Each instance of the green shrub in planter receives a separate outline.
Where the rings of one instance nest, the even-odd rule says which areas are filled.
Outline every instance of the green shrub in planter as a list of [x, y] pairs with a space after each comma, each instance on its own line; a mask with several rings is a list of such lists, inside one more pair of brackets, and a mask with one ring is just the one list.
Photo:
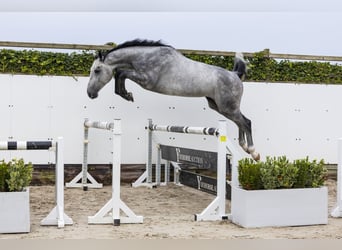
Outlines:
[[3, 192], [9, 192], [7, 191], [14, 192], [21, 191], [30, 184], [32, 177], [33, 167], [31, 163], [25, 164], [24, 159], [13, 159], [7, 163], [3, 159], [0, 163], [0, 191]]
[[241, 185], [244, 189], [249, 190], [261, 189], [263, 188], [260, 176], [260, 169], [261, 163], [259, 162], [253, 162], [255, 161], [249, 158], [245, 158], [239, 161], [239, 163], [238, 174], [239, 172], [239, 181]]
[[291, 162], [284, 156], [280, 157], [267, 157], [265, 162], [255, 162], [250, 159], [243, 159], [239, 161], [239, 166], [238, 170], [239, 174], [239, 181], [242, 187], [247, 190], [268, 189], [291, 188], [313, 188], [323, 186], [327, 176], [327, 171], [323, 160], [319, 161], [309, 161], [308, 157], [304, 159], [296, 160]]
[[295, 186], [297, 188], [315, 187], [319, 187], [323, 185], [327, 177], [327, 168], [324, 167], [324, 161], [322, 160], [318, 162], [315, 160], [311, 162], [309, 161], [308, 157], [304, 159], [297, 160], [293, 163], [298, 167], [299, 172], [298, 173], [297, 180]]
[[265, 189], [288, 188], [292, 188], [296, 182], [298, 172], [298, 168], [291, 163], [290, 164], [289, 160], [284, 156], [276, 158], [276, 157], [271, 158], [267, 156], [266, 162], [261, 162], [260, 172], [262, 183]]
[[8, 186], [6, 181], [8, 178], [8, 171], [7, 162], [6, 164], [3, 160], [1, 161], [0, 162], [0, 192], [4, 192], [8, 190]]
[[292, 163], [287, 164], [289, 165], [283, 165], [283, 167], [281, 169], [280, 175], [278, 178], [279, 184], [279, 188], [293, 188], [297, 180], [298, 170], [298, 168]]
[[261, 162], [260, 173], [260, 177], [262, 181], [262, 184], [263, 188], [268, 189], [275, 189], [279, 187], [280, 186], [278, 180], [280, 173], [280, 169], [277, 163], [275, 158], [271, 158], [267, 157], [266, 162]]

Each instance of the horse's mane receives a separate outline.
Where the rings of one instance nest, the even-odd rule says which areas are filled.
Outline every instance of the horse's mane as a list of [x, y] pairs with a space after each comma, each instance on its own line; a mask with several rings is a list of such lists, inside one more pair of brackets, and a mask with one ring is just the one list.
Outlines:
[[161, 40], [156, 41], [150, 40], [135, 39], [135, 40], [128, 41], [121, 44], [120, 44], [113, 49], [111, 50], [116, 50], [129, 47], [140, 46], [148, 47], [159, 46], [170, 46], [161, 42]]
[[141, 46], [144, 47], [155, 47], [159, 46], [166, 47], [172, 47], [161, 42], [161, 40], [156, 41], [150, 40], [135, 39], [135, 40], [128, 41], [118, 45], [114, 48], [108, 51], [106, 51], [104, 57], [101, 59], [104, 60], [107, 55], [112, 52], [121, 49], [131, 47]]

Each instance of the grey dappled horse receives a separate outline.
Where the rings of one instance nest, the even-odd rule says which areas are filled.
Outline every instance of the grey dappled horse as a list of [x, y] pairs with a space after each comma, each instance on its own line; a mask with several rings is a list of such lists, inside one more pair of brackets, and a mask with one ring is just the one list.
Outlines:
[[260, 156], [255, 150], [253, 143], [251, 128], [251, 121], [244, 116], [240, 110], [240, 104], [243, 91], [243, 85], [241, 79], [246, 72], [246, 64], [243, 58], [242, 54], [237, 54], [234, 61], [234, 67], [232, 72], [219, 67], [206, 64], [188, 59], [172, 47], [159, 42], [144, 40], [134, 40], [123, 43], [103, 55], [99, 52], [99, 57], [95, 60], [91, 68], [90, 78], [87, 90], [89, 98], [97, 98], [99, 92], [111, 79], [114, 75], [115, 81], [115, 93], [129, 101], [133, 101], [133, 97], [132, 93], [128, 92], [125, 87], [125, 79], [129, 79], [138, 84], [145, 89], [163, 94], [178, 96], [195, 97], [205, 97], [210, 107], [235, 123], [239, 129], [239, 143], [244, 150], [252, 155], [255, 160], [259, 160]]

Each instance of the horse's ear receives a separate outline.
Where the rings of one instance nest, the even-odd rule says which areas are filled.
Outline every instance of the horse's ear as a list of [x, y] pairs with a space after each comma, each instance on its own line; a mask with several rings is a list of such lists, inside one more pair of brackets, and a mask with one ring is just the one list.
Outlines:
[[99, 50], [95, 56], [95, 59], [100, 59], [98, 60], [103, 61], [104, 57], [105, 56], [101, 53], [103, 52]]
[[95, 59], [100, 59], [101, 61], [102, 55], [101, 51], [97, 51], [97, 54], [95, 55]]

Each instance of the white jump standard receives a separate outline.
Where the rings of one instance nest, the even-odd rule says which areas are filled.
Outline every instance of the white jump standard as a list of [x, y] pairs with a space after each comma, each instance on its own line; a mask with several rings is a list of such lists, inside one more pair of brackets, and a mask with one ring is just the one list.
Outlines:
[[63, 138], [59, 136], [57, 142], [53, 141], [0, 141], [0, 150], [55, 150], [56, 180], [55, 178], [56, 194], [55, 202], [56, 200], [56, 205], [48, 215], [41, 221], [41, 225], [56, 225], [60, 228], [66, 225], [73, 225], [73, 220], [68, 216], [64, 212], [64, 175], [63, 146]]
[[[195, 215], [195, 221], [214, 221], [231, 219], [230, 215], [226, 214], [226, 158], [228, 153], [232, 164], [232, 185], [237, 183], [237, 169], [239, 153], [235, 149], [235, 148], [227, 138], [227, 126], [226, 121], [219, 121], [219, 128], [205, 127], [169, 126], [165, 125], [153, 125], [151, 120], [149, 120], [149, 131], [148, 160], [145, 173], [132, 185], [135, 187], [142, 185], [152, 185], [152, 136], [152, 132], [156, 131], [178, 133], [183, 133], [216, 136], [217, 138], [217, 196], [209, 205], [209, 206], [200, 213]], [[160, 175], [160, 157], [158, 153], [158, 160], [156, 168], [156, 180]], [[179, 165], [177, 163], [171, 162], [172, 165], [177, 166]]]
[[83, 190], [86, 191], [90, 188], [101, 188], [103, 187], [102, 183], [99, 183], [89, 174], [88, 169], [88, 149], [89, 139], [88, 141], [89, 128], [103, 129], [107, 130], [111, 130], [113, 127], [113, 123], [105, 122], [94, 122], [90, 121], [86, 118], [84, 122], [84, 127], [83, 154], [83, 158], [82, 171], [68, 183], [66, 183], [66, 187], [70, 188], [74, 188], [83, 187]]
[[[112, 174], [112, 198], [93, 216], [88, 217], [88, 224], [114, 224], [114, 226], [118, 226], [122, 223], [143, 223], [143, 217], [137, 215], [121, 200], [120, 195], [120, 186], [121, 164], [121, 120], [117, 119], [112, 123], [96, 122], [92, 122], [88, 121], [88, 125], [95, 128], [106, 129], [112, 131], [113, 135], [113, 151]], [[120, 211], [122, 211], [126, 216], [121, 215]]]

